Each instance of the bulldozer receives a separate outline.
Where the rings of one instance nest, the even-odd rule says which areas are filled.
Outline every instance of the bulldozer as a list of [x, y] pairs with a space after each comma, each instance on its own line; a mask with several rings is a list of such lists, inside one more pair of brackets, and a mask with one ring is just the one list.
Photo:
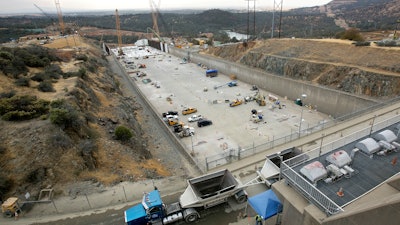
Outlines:
[[21, 208], [22, 206], [20, 201], [19, 198], [15, 197], [10, 197], [3, 203], [1, 207], [2, 211], [4, 217], [11, 217], [22, 212]]

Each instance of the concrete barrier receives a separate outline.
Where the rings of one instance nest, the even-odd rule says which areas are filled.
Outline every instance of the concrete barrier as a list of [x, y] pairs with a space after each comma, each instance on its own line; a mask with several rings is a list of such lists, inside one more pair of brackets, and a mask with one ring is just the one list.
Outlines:
[[270, 74], [259, 69], [251, 68], [244, 65], [214, 57], [207, 55], [200, 54], [196, 51], [191, 51], [190, 49], [170, 48], [168, 52], [178, 57], [182, 57], [190, 58], [191, 62], [203, 64], [209, 68], [217, 69], [222, 73], [229, 76], [229, 75], [234, 74], [238, 80], [250, 84], [257, 84], [258, 87], [269, 92], [294, 100], [301, 97], [302, 93], [308, 95], [304, 102], [306, 105], [310, 105], [316, 108], [321, 112], [330, 115], [335, 118], [368, 108], [378, 103], [377, 101], [360, 96], [353, 95], [349, 93], [314, 85], [304, 82], [287, 78], [277, 75]]

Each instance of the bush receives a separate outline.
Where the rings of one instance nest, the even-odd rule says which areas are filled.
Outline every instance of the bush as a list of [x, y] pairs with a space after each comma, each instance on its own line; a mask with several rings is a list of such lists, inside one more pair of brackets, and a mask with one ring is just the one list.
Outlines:
[[56, 79], [59, 79], [60, 76], [64, 76], [62, 75], [64, 74], [59, 65], [53, 64], [50, 65], [46, 67], [45, 68], [45, 72], [48, 76], [48, 77]]
[[31, 80], [39, 82], [42, 82], [51, 78], [45, 73], [41, 72], [40, 73], [36, 73], [35, 75], [31, 77]]
[[22, 77], [20, 78], [15, 81], [15, 85], [20, 86], [22, 86], [29, 87], [30, 85], [29, 81], [31, 80], [25, 77]]
[[5, 98], [10, 98], [14, 96], [15, 96], [16, 92], [15, 90], [12, 90], [8, 92], [4, 92], [0, 93], [0, 99]]
[[359, 31], [360, 30], [358, 30], [354, 28], [351, 28], [347, 30], [336, 35], [337, 37], [341, 39], [345, 39], [354, 41], [358, 41], [359, 42], [364, 41], [364, 39]]
[[4, 120], [15, 121], [26, 120], [39, 117], [40, 116], [48, 113], [49, 109], [49, 102], [44, 100], [39, 100], [34, 96], [12, 96], [14, 97], [0, 99], [0, 114]]
[[81, 120], [80, 120], [78, 112], [75, 108], [65, 101], [63, 100], [57, 100], [51, 103], [50, 102], [51, 107], [50, 114], [49, 118], [52, 123], [57, 125], [64, 129], [66, 129], [71, 128], [76, 130], [77, 131], [79, 130], [82, 124]]
[[78, 60], [81, 60], [86, 62], [88, 59], [87, 55], [83, 54], [79, 54], [81, 55], [77, 55], [74, 57]]
[[39, 90], [43, 92], [53, 92], [56, 90], [53, 87], [52, 83], [48, 81], [44, 81], [40, 83], [38, 87], [38, 91]]
[[363, 42], [364, 41], [360, 41], [353, 43], [355, 46], [370, 46], [371, 43], [367, 41]]
[[131, 131], [131, 130], [123, 126], [118, 126], [115, 130], [115, 135], [117, 140], [126, 141], [130, 139], [130, 137], [131, 139], [133, 135]]

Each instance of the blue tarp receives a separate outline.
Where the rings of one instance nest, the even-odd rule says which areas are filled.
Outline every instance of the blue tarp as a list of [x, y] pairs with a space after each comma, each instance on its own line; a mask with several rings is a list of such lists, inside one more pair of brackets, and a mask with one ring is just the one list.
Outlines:
[[249, 198], [248, 201], [251, 207], [255, 210], [258, 215], [262, 216], [264, 220], [265, 220], [273, 216], [282, 211], [282, 205], [277, 197], [271, 189], [266, 191]]

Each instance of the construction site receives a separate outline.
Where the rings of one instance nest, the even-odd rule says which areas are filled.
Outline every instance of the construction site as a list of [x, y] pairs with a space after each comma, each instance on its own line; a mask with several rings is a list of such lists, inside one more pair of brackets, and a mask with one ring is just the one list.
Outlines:
[[[175, 147], [174, 151], [161, 153], [164, 146], [150, 146], [152, 153], [160, 158], [138, 157], [138, 161], [147, 160], [133, 170], [140, 170], [140, 166], [160, 176], [169, 177], [167, 169], [160, 169], [168, 160], [163, 161], [162, 154], [179, 155], [176, 164], [187, 159], [186, 166], [172, 165], [174, 172], [190, 167], [194, 174], [218, 174], [221, 169], [232, 170], [236, 179], [243, 175], [243, 171], [256, 175], [255, 182], [274, 194], [276, 202], [280, 203], [280, 208], [264, 219], [264, 224], [376, 224], [378, 220], [389, 224], [397, 224], [399, 200], [399, 165], [396, 160], [400, 157], [398, 102], [400, 72], [398, 68], [399, 48], [385, 49], [373, 46], [360, 49], [349, 41], [280, 39], [258, 40], [224, 46], [204, 48], [199, 46], [186, 48], [175, 40], [161, 36], [158, 26], [159, 3], [150, 2], [153, 25], [150, 37], [133, 44], [122, 43], [123, 32], [120, 27], [119, 10], [115, 10], [116, 35], [119, 41], [113, 46], [101, 42], [101, 53], [113, 67], [113, 72], [120, 75], [119, 84], [126, 90], [137, 93], [137, 98], [151, 111], [137, 117], [121, 120], [130, 121], [140, 118], [140, 126], [152, 124], [150, 129], [158, 128], [162, 138], [168, 139]], [[80, 29], [67, 28], [64, 23], [59, 1], [56, 0], [60, 35], [35, 40], [39, 45], [57, 49], [71, 49], [80, 53], [94, 51], [80, 34]], [[53, 188], [43, 188], [37, 200], [25, 200], [25, 204], [50, 203], [54, 206], [40, 206], [41, 210], [60, 212], [53, 200]], [[18, 198], [10, 197], [2, 204], [3, 212], [8, 217], [17, 216], [23, 212], [18, 205]], [[116, 153], [105, 153], [116, 161], [124, 159], [119, 169], [130, 171], [129, 161], [121, 149]], [[108, 161], [98, 153], [98, 166]], [[113, 118], [115, 112], [107, 110], [101, 113]], [[245, 193], [241, 190], [240, 195], [234, 197], [243, 200]], [[184, 220], [191, 222], [199, 218], [195, 217], [188, 217]], [[237, 224], [244, 224], [248, 221], [238, 219]], [[120, 120], [112, 118], [110, 123], [116, 124]], [[383, 220], [380, 214], [391, 215]], [[104, 104], [112, 108], [115, 103]], [[46, 16], [45, 11], [35, 5]], [[154, 140], [155, 145], [163, 142]], [[89, 198], [85, 195], [90, 208]], [[345, 125], [359, 119], [351, 125]]]

